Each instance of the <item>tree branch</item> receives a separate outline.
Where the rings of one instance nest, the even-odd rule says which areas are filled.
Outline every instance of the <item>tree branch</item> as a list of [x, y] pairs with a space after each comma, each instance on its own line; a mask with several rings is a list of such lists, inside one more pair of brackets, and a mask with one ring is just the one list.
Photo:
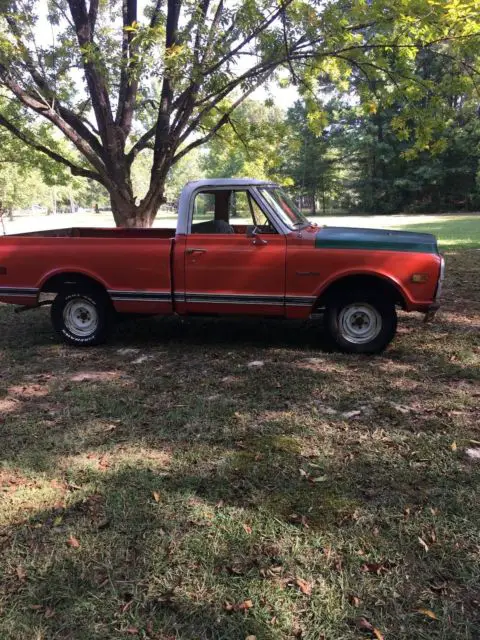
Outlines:
[[[234, 110], [250, 96], [268, 77], [272, 73], [269, 71], [262, 78], [247, 91], [239, 97], [212, 128], [207, 135], [194, 141], [175, 155], [172, 161], [172, 165], [179, 161], [182, 157], [188, 153], [193, 149], [208, 142], [223, 125], [230, 121], [230, 117]], [[183, 135], [181, 139], [185, 139]]]
[[218, 61], [204, 72], [205, 77], [206, 76], [210, 75], [220, 68], [226, 62], [233, 59], [237, 53], [241, 51], [246, 46], [255, 38], [267, 29], [294, 0], [285, 0], [278, 9], [277, 9], [264, 19], [262, 23], [256, 28], [235, 47], [226, 54]]
[[9, 74], [6, 68], [0, 63], [0, 77], [1, 81], [18, 99], [22, 104], [51, 122], [57, 126], [62, 132], [77, 148], [81, 152], [104, 179], [106, 178], [105, 167], [102, 161], [85, 139], [48, 104], [33, 97], [18, 84]]
[[97, 68], [99, 61], [94, 58], [100, 55], [100, 51], [93, 41], [93, 36], [98, 0], [91, 0], [90, 12], [87, 13], [85, 0], [67, 0], [75, 27], [78, 42], [80, 47], [86, 80], [101, 139], [105, 147], [111, 152], [115, 152], [118, 142], [115, 135], [113, 118], [108, 90], [104, 78]]
[[149, 142], [154, 138], [156, 130], [156, 125], [155, 125], [145, 132], [133, 146], [127, 155], [127, 163], [132, 164], [139, 152], [140, 152], [147, 147]]
[[60, 154], [39, 143], [32, 139], [1, 114], [0, 115], [0, 125], [4, 127], [24, 143], [36, 150], [48, 156], [53, 160], [62, 164], [70, 169], [72, 175], [79, 176], [95, 180], [105, 186], [106, 185], [102, 177], [97, 173], [79, 166], [75, 164]]
[[120, 84], [116, 118], [115, 119], [116, 123], [121, 127], [127, 137], [131, 129], [133, 117], [133, 111], [138, 88], [138, 79], [134, 75], [138, 67], [138, 60], [135, 64], [134, 59], [135, 52], [132, 49], [133, 32], [127, 28], [137, 21], [137, 0], [123, 0], [122, 4], [123, 22]]
[[213, 45], [214, 40], [223, 11], [224, 7], [224, 1], [220, 0], [214, 15], [208, 34], [203, 56], [201, 62], [202, 67], [210, 56]]
[[[157, 120], [155, 134], [154, 157], [152, 171], [152, 180], [165, 151], [168, 147], [168, 139], [170, 131], [170, 119], [173, 96], [173, 90], [167, 69], [165, 71], [162, 84], [160, 103]], [[181, 0], [167, 0], [167, 14], [166, 31], [165, 48], [167, 52], [177, 43], [178, 31], [178, 26], [181, 4]]]

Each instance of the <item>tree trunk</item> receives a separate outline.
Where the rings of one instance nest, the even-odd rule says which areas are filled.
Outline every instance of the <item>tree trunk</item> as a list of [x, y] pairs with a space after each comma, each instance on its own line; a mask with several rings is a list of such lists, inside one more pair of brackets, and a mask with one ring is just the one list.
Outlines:
[[116, 193], [110, 193], [111, 207], [114, 220], [117, 227], [138, 228], [148, 228], [152, 226], [159, 208], [165, 202], [163, 191], [156, 196], [158, 197], [143, 200], [140, 204], [136, 204], [134, 198], [127, 200], [121, 197]]

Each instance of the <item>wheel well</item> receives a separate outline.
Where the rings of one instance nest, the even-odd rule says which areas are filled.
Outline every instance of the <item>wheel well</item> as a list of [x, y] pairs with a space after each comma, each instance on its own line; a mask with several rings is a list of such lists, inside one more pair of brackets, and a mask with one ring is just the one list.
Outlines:
[[83, 287], [91, 289], [100, 290], [106, 293], [105, 287], [100, 282], [93, 278], [80, 273], [70, 272], [64, 272], [50, 277], [46, 280], [41, 289], [40, 293], [53, 293], [57, 294], [64, 289]]
[[321, 293], [316, 302], [316, 309], [326, 306], [330, 300], [334, 299], [346, 290], [351, 291], [360, 290], [369, 292], [374, 291], [379, 293], [383, 299], [390, 299], [394, 304], [399, 306], [403, 309], [406, 309], [406, 303], [402, 294], [396, 286], [390, 281], [379, 276], [358, 274], [343, 277], [333, 282]]

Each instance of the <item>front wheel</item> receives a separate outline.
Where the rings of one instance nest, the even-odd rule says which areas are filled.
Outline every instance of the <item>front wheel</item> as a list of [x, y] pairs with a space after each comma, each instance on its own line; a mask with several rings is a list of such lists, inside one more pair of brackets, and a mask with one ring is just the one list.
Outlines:
[[51, 316], [53, 327], [66, 343], [78, 346], [91, 346], [101, 344], [106, 340], [110, 328], [112, 315], [109, 300], [104, 292], [92, 290], [82, 291], [60, 292], [53, 301], [51, 309]]
[[350, 295], [345, 295], [331, 301], [326, 307], [326, 327], [330, 336], [340, 351], [348, 353], [367, 354], [373, 354], [382, 352], [395, 336], [397, 325], [397, 316], [394, 303], [366, 293], [359, 293]]

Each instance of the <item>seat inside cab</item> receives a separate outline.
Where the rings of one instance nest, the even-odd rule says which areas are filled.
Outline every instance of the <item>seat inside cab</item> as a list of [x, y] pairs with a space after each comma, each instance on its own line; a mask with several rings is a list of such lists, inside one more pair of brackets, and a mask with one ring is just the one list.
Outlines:
[[265, 214], [250, 193], [246, 190], [223, 190], [208, 190], [199, 192], [195, 196], [191, 229], [191, 234], [245, 234], [248, 228], [253, 226], [265, 233], [275, 233], [275, 229], [271, 225]]

